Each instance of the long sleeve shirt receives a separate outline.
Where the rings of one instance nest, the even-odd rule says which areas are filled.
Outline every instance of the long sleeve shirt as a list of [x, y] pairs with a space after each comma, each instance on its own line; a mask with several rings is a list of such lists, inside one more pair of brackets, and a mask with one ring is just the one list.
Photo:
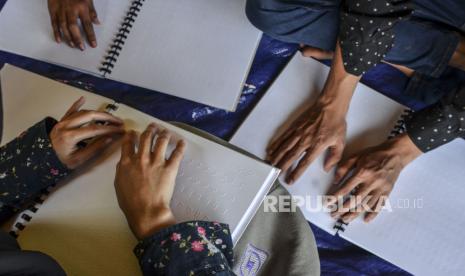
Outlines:
[[[133, 251], [139, 260], [141, 269], [144, 275], [234, 275], [231, 269], [233, 258], [233, 249], [230, 231], [227, 225], [218, 223], [201, 221], [194, 221], [177, 224], [164, 229], [139, 242]], [[55, 185], [71, 172], [60, 161], [54, 151], [48, 134], [57, 122], [51, 118], [46, 118], [18, 136], [17, 138], [0, 148], [0, 223], [3, 223], [17, 212], [30, 204], [48, 188]]]
[[361, 75], [377, 64], [382, 61], [386, 54], [390, 51], [394, 44], [395, 35], [393, 29], [396, 23], [409, 17], [413, 10], [413, 5], [411, 0], [347, 0], [342, 3], [341, 19], [339, 37], [345, 70], [349, 73], [355, 75]]
[[446, 95], [439, 103], [414, 113], [408, 119], [406, 123], [408, 135], [411, 139], [421, 151], [426, 152], [430, 151], [440, 146], [448, 143], [458, 138], [465, 138], [465, 86]]
[[[342, 3], [340, 31], [339, 36], [345, 70], [349, 73], [355, 75], [361, 75], [380, 62], [391, 49], [394, 44], [395, 35], [393, 29], [396, 23], [409, 17], [413, 10], [413, 1], [409, 0], [347, 0]], [[406, 120], [407, 132], [410, 138], [422, 152], [428, 152], [457, 138], [465, 138], [465, 87], [451, 92], [438, 103], [413, 114]]]

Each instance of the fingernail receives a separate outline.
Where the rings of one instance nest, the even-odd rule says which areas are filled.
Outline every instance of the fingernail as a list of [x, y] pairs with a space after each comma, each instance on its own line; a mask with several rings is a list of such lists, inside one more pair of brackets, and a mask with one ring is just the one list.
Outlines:
[[83, 51], [85, 50], [85, 45], [82, 43], [80, 43], [79, 46], [80, 50]]
[[107, 137], [109, 138], [106, 138], [104, 142], [107, 144], [111, 143], [113, 140], [113, 138], [111, 137]]
[[75, 46], [76, 45], [72, 42], [69, 42], [70, 47], [74, 48]]
[[59, 45], [61, 43], [61, 39], [58, 37], [57, 36], [56, 41]]
[[94, 48], [98, 47], [97, 46], [97, 43], [94, 41], [91, 42], [91, 47]]

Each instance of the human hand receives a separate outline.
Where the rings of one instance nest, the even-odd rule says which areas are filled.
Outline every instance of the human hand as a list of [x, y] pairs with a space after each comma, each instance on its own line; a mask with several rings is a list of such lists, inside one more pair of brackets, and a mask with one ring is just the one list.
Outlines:
[[93, 26], [93, 24], [100, 24], [93, 2], [93, 0], [48, 0], [48, 5], [50, 17], [55, 39], [57, 43], [61, 43], [62, 34], [69, 46], [73, 48], [77, 47], [81, 50], [85, 50], [85, 44], [82, 38], [80, 28], [77, 20], [80, 19], [83, 29], [88, 41], [89, 45], [94, 48], [97, 47], [97, 41]]
[[[119, 205], [126, 217], [131, 230], [138, 239], [143, 239], [164, 228], [176, 223], [170, 207], [170, 203], [174, 190], [177, 173], [185, 150], [186, 144], [182, 140], [178, 142], [176, 147], [168, 159], [165, 157], [171, 134], [165, 130], [157, 130], [156, 125], [150, 124], [139, 139], [134, 131], [129, 132], [124, 138], [120, 161], [117, 166], [117, 170], [115, 182], [115, 187]], [[138, 149], [136, 153], [136, 146]]]
[[343, 202], [342, 198], [350, 195], [353, 200], [347, 200], [342, 204], [342, 208], [331, 213], [332, 217], [340, 219], [347, 223], [350, 222], [363, 212], [366, 212], [364, 219], [366, 223], [372, 221], [380, 212], [393, 188], [395, 183], [404, 167], [418, 157], [422, 153], [413, 143], [407, 135], [403, 135], [387, 141], [377, 146], [369, 148], [357, 154], [341, 163], [336, 172], [335, 185], [340, 185], [342, 180], [344, 182], [330, 197], [329, 205], [339, 202]]
[[319, 100], [309, 108], [296, 120], [292, 124], [289, 128], [270, 145], [267, 151], [267, 159], [271, 164], [280, 168], [284, 171], [288, 171], [295, 162], [302, 157], [295, 168], [287, 174], [286, 180], [290, 185], [297, 180], [318, 156], [328, 149], [329, 153], [325, 161], [324, 167], [327, 172], [341, 159], [345, 144], [346, 127], [345, 114], [341, 114], [340, 110], [335, 109], [323, 101]]
[[[82, 97], [73, 104], [63, 117], [53, 128], [50, 133], [50, 137], [53, 148], [60, 161], [69, 169], [75, 169], [97, 156], [113, 142], [117, 136], [124, 133], [123, 122], [122, 120], [105, 112], [92, 111], [88, 110], [80, 110], [86, 100]], [[92, 138], [93, 141], [83, 147], [80, 147], [80, 142], [84, 141]], [[99, 121], [106, 124], [96, 124], [95, 121]]]

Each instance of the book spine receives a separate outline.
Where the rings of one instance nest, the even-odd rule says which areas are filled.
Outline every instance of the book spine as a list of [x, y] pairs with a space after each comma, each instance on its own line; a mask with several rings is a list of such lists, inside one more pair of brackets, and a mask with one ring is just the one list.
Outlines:
[[111, 74], [113, 70], [127, 38], [136, 20], [145, 0], [135, 0], [131, 2], [131, 5], [116, 35], [111, 44], [103, 61], [99, 70], [102, 74], [103, 77], [105, 77], [110, 74]]

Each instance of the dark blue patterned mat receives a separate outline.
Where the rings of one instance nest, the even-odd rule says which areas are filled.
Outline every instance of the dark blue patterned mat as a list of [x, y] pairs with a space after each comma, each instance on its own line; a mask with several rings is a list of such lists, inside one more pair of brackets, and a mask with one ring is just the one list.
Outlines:
[[[0, 68], [4, 63], [8, 63], [104, 96], [126, 104], [163, 120], [183, 122], [204, 130], [223, 139], [229, 139], [266, 91], [272, 81], [279, 73], [296, 51], [298, 46], [280, 42], [264, 36], [260, 45], [237, 110], [233, 113], [227, 112], [147, 90], [116, 82], [102, 79], [42, 62], [0, 51]], [[317, 241], [321, 262], [322, 275], [357, 275], [403, 275], [407, 273], [391, 264], [365, 251], [338, 237], [334, 237], [312, 225]], [[402, 93], [407, 81], [403, 74], [386, 65], [379, 65], [364, 76], [363, 83], [400, 102], [414, 108], [420, 108], [422, 104], [407, 98]], [[0, 8], [6, 1], [0, 0]], [[41, 91], [37, 91], [37, 95], [39, 98]]]

